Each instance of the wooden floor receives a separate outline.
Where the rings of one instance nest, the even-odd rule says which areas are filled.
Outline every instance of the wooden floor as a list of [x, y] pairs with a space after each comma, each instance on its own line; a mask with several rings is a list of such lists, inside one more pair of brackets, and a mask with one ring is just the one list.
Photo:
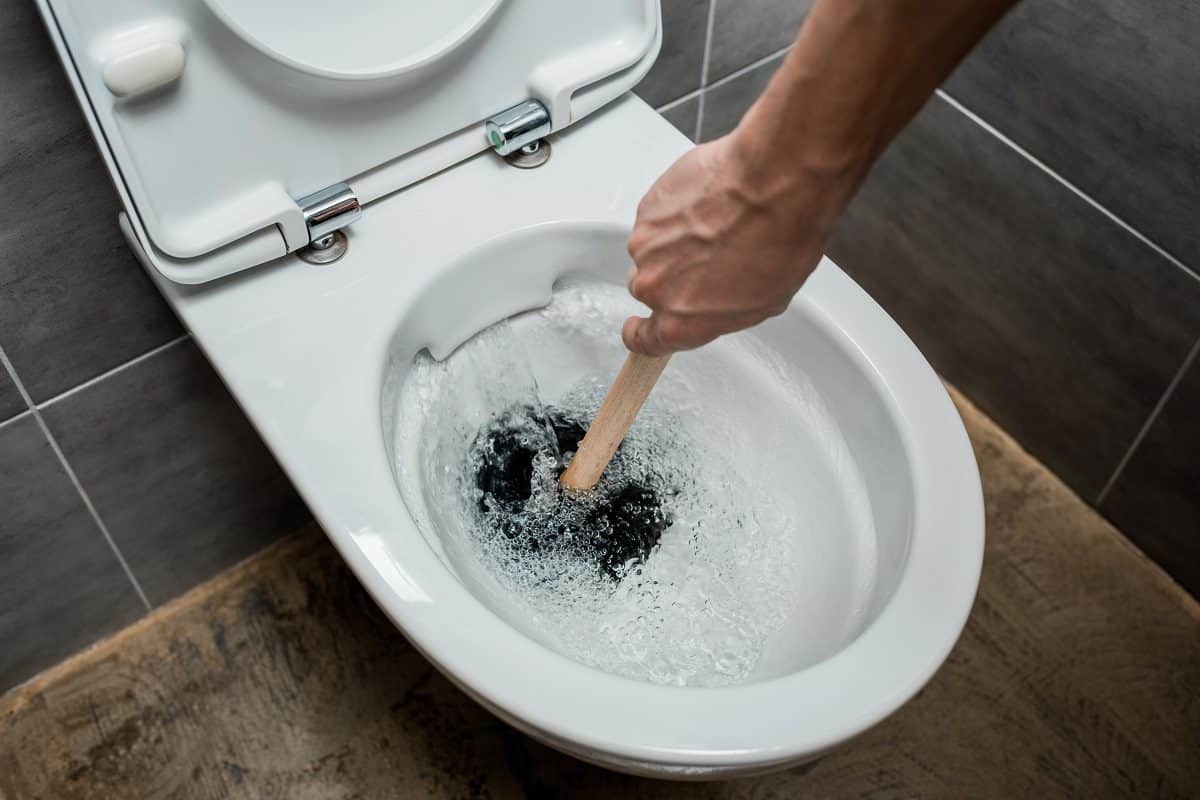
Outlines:
[[981, 466], [987, 503], [988, 540], [982, 585], [970, 622], [946, 665], [912, 702], [872, 731], [813, 765], [759, 778], [691, 786], [631, 778], [586, 765], [534, 743], [483, 711], [429, 667], [377, 610], [318, 531], [304, 531], [124, 632], [0, 698], [0, 798], [225, 798], [560, 797], [622, 798], [963, 797], [1200, 797], [1200, 610], [1193, 601], [985, 418], [961, 404]]

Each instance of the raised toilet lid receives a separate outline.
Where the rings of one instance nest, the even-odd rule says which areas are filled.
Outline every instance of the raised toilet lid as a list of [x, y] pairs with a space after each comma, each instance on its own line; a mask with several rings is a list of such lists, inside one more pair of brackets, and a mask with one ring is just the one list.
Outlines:
[[77, 88], [136, 232], [154, 267], [175, 282], [200, 283], [260, 264], [307, 246], [316, 229], [304, 212], [314, 196], [331, 187], [348, 191], [369, 214], [368, 204], [488, 148], [484, 121], [530, 99], [543, 104], [554, 130], [560, 130], [630, 89], [654, 61], [661, 38], [658, 0], [438, 0], [364, 0], [350, 5], [298, 0], [282, 6], [249, 0], [38, 0], [50, 25], [57, 27], [65, 44], [64, 63], [77, 74]]

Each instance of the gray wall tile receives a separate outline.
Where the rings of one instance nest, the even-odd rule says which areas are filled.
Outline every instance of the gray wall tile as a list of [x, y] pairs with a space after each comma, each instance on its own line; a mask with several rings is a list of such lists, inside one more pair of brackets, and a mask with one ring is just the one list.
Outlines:
[[45, 408], [44, 417], [151, 602], [160, 603], [242, 559], [307, 521], [307, 510], [221, 382], [191, 340], [185, 340]]
[[699, 98], [695, 97], [662, 112], [662, 116], [676, 128], [690, 139], [696, 141], [699, 104]]
[[139, 617], [145, 609], [117, 559], [90, 516], [35, 419], [31, 415], [0, 427], [0, 692]]
[[792, 43], [805, 16], [813, 4], [813, 0], [713, 0], [716, 2], [708, 74], [709, 84]]
[[704, 112], [701, 122], [700, 141], [711, 141], [734, 130], [745, 113], [766, 87], [771, 77], [782, 63], [785, 55], [781, 55], [748, 72], [705, 90]]
[[1192, 0], [1027, 0], [997, 27], [947, 83], [951, 94], [1094, 198], [1194, 268], [1200, 268], [1200, 51], [1200, 5]]
[[934, 99], [885, 154], [836, 231], [829, 254], [893, 314], [938, 369], [1080, 493], [1093, 501], [1200, 334], [1200, 281], [1158, 255], [944, 101]]
[[0, 341], [34, 400], [39, 402], [180, 334], [179, 324], [129, 253], [117, 228], [118, 201], [33, 2], [4, 2], [4, 24], [0, 26], [0, 93], [5, 111], [0, 117], [0, 174], [4, 180], [0, 199], [0, 259]]
[[26, 404], [20, 394], [12, 378], [4, 366], [0, 363], [0, 422], [10, 418], [27, 409]]
[[1200, 598], [1200, 360], [1196, 360], [1184, 376], [1100, 506], [1100, 510], [1152, 558], [1159, 563], [1193, 594]]
[[709, 0], [662, 0], [664, 39], [658, 59], [649, 73], [635, 89], [636, 93], [651, 105], [659, 106], [700, 88], [704, 42], [706, 31]]

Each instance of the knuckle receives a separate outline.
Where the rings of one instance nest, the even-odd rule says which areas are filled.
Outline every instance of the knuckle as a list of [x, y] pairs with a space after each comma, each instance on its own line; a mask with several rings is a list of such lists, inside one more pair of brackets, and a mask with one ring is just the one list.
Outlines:
[[642, 249], [647, 245], [649, 237], [649, 232], [646, 226], [641, 223], [637, 223], [633, 228], [627, 240], [627, 248], [631, 254], [636, 251]]
[[663, 284], [662, 279], [656, 273], [639, 270], [630, 283], [630, 292], [635, 299], [653, 308], [661, 305]]
[[636, 219], [640, 221], [646, 217], [650, 213], [655, 202], [655, 192], [653, 188], [645, 194], [638, 203], [636, 210]]

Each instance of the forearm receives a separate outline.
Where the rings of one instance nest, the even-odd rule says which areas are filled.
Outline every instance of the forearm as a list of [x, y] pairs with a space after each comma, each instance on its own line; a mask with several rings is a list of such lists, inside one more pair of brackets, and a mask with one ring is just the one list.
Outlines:
[[819, 263], [831, 229], [879, 154], [962, 58], [1016, 0], [817, 0], [788, 57], [733, 134], [693, 148], [660, 177], [643, 198], [628, 247], [636, 265], [630, 276], [630, 293], [653, 311], [649, 318], [630, 317], [621, 333], [629, 349], [653, 356], [693, 348], [782, 312]]
[[[820, 226], [832, 225], [879, 154], [983, 35], [1018, 0], [817, 0], [793, 48], [761, 97], [746, 114], [734, 137], [766, 200], [785, 198], [799, 186], [825, 193], [821, 219], [809, 221]], [[794, 198], [811, 214], [810, 198]]]

